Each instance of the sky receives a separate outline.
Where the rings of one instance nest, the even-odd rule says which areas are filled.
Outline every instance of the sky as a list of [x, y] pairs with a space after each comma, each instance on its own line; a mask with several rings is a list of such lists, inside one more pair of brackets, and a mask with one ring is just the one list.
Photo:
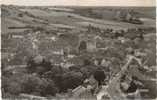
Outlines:
[[9, 5], [7, 4], [19, 5], [34, 6], [48, 6], [63, 5], [68, 6], [66, 5], [79, 6], [155, 6], [156, 2], [155, 4], [155, 0], [1, 0], [1, 2], [0, 0], [1, 4], [5, 4]]

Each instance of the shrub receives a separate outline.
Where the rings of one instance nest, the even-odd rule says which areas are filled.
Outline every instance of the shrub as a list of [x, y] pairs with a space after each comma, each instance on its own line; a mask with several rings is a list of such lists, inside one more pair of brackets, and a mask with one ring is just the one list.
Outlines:
[[23, 15], [24, 14], [20, 13], [19, 12], [18, 17], [23, 17]]

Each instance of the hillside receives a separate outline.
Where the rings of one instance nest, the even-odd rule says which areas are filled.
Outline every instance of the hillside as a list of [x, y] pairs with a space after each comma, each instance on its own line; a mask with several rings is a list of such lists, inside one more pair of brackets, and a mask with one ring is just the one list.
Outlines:
[[[1, 32], [9, 32], [13, 31], [7, 28], [9, 27], [12, 27], [14, 25], [18, 27], [19, 26], [27, 26], [27, 25], [31, 26], [35, 26], [36, 22], [40, 26], [44, 25], [43, 26], [51, 28], [58, 27], [63, 27], [63, 28], [67, 26], [67, 28], [76, 28], [78, 29], [86, 27], [90, 24], [96, 27], [103, 28], [101, 29], [109, 28], [122, 29], [140, 27], [147, 27], [147, 26], [151, 27], [155, 25], [154, 18], [154, 13], [152, 9], [155, 9], [153, 8], [133, 8], [130, 10], [134, 10], [134, 14], [135, 14], [143, 19], [148, 19], [146, 20], [141, 20], [145, 23], [142, 25], [138, 25], [129, 23], [121, 22], [114, 20], [115, 12], [116, 11], [120, 9], [121, 10], [125, 9], [125, 10], [130, 8], [121, 8], [113, 7], [111, 10], [111, 7], [106, 8], [104, 7], [86, 8], [88, 7], [64, 7], [69, 10], [63, 10], [62, 11], [63, 7], [51, 7], [47, 8], [43, 7], [40, 7], [40, 9], [37, 7], [32, 8], [24, 7], [13, 7], [15, 6], [10, 7], [4, 6], [2, 4], [2, 25], [3, 23], [2, 30], [5, 30]], [[20, 29], [16, 31], [22, 31], [25, 29]], [[93, 17], [90, 13], [93, 13], [94, 15]], [[103, 14], [101, 15], [96, 15], [98, 14]], [[98, 18], [101, 16], [102, 16], [102, 18]], [[15, 31], [17, 30], [12, 30]]]

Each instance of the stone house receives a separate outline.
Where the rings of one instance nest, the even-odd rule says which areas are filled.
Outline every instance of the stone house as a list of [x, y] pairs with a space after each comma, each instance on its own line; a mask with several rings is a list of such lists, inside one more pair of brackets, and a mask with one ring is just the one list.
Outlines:
[[84, 36], [86, 35], [82, 35], [80, 36], [79, 37], [79, 41], [78, 48], [79, 52], [84, 51], [90, 52], [94, 52], [96, 49], [96, 40], [93, 35], [92, 37], [91, 35], [89, 36], [90, 35]]

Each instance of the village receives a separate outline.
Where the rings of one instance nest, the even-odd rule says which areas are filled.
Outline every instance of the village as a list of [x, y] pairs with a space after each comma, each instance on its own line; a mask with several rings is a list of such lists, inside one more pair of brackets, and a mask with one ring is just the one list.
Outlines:
[[[155, 34], [156, 30], [154, 26], [146, 27], [142, 27], [122, 28], [114, 29], [114, 27], [108, 28], [103, 28], [90, 24], [84, 27], [72, 26], [74, 27], [57, 24], [50, 23], [44, 28], [45, 22], [43, 26], [34, 26], [30, 24], [31, 27], [18, 27], [14, 26], [6, 31], [25, 29], [21, 32], [11, 32], [1, 35], [2, 40], [2, 60], [2, 94], [3, 98], [16, 97], [14, 98], [39, 99], [44, 100], [64, 98], [68, 100], [68, 98], [91, 100], [129, 100], [133, 98], [141, 100], [150, 98], [152, 99], [156, 98], [156, 50]], [[117, 11], [115, 20], [123, 23], [135, 24], [143, 25], [144, 23], [138, 18], [133, 16], [129, 13], [121, 14], [123, 11]], [[44, 20], [41, 17], [40, 20]], [[68, 9], [67, 11], [72, 11]], [[54, 27], [49, 28], [50, 26]]]

